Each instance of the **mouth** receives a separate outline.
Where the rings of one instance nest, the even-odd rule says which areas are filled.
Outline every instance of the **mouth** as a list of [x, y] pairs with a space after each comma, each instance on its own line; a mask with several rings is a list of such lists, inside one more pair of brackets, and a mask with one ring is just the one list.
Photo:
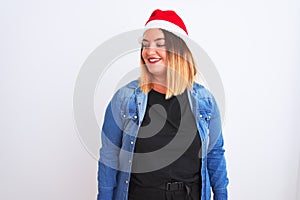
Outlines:
[[160, 61], [161, 60], [163, 59], [159, 58], [148, 58], [148, 62], [151, 64], [154, 64]]

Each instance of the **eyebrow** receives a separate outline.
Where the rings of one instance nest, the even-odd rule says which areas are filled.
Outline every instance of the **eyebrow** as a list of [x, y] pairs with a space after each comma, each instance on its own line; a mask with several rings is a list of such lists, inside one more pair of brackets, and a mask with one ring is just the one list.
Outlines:
[[[158, 38], [153, 41], [164, 40], [165, 40], [165, 38]], [[148, 40], [144, 39], [141, 41], [150, 42]]]

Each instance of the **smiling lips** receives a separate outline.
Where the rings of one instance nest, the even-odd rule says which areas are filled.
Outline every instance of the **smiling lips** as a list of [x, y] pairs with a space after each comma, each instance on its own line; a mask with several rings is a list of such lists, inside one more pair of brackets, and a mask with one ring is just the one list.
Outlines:
[[150, 64], [154, 64], [160, 61], [161, 59], [162, 58], [158, 58], [150, 57], [152, 58], [148, 58], [148, 60]]

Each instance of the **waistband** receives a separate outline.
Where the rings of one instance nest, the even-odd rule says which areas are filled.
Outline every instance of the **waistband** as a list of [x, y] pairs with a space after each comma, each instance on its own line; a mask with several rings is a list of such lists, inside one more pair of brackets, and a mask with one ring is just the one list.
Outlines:
[[153, 187], [156, 188], [157, 188], [168, 191], [176, 191], [184, 189], [187, 187], [192, 187], [200, 185], [200, 182], [191, 183], [187, 183], [178, 181], [173, 181], [175, 182], [166, 182], [163, 184], [156, 186]]
[[[191, 183], [187, 183], [176, 181], [174, 182], [166, 182], [163, 184], [154, 187], [167, 191], [175, 191], [186, 190], [186, 199], [192, 199], [191, 195], [191, 191], [195, 186], [199, 187], [200, 183], [200, 182]], [[201, 189], [199, 188], [198, 188], [199, 190]]]

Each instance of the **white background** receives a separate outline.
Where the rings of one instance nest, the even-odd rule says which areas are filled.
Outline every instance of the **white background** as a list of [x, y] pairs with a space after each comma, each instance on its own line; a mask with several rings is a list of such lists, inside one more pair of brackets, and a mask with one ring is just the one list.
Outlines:
[[[236, 200], [291, 200], [300, 199], [300, 138], [298, 129], [299, 125], [300, 97], [299, 64], [300, 36], [300, 3], [295, 0], [209, 1], [94, 1], [64, 0], [40, 1], [36, 0], [22, 1], [1, 1], [0, 12], [0, 74], [1, 78], [0, 119], [0, 199], [21, 200], [87, 200], [96, 198], [97, 190], [97, 162], [86, 150], [79, 138], [73, 118], [73, 94], [76, 78], [82, 65], [92, 51], [103, 42], [120, 33], [142, 27], [154, 9], [173, 9], [182, 17], [186, 24], [191, 38], [205, 50], [216, 65], [222, 79], [226, 96], [226, 114], [223, 130], [230, 183], [229, 188], [229, 199]], [[99, 113], [101, 125], [103, 113]], [[97, 109], [103, 111], [105, 105]], [[105, 94], [106, 100], [111, 94]], [[111, 81], [118, 81], [112, 77]]]

